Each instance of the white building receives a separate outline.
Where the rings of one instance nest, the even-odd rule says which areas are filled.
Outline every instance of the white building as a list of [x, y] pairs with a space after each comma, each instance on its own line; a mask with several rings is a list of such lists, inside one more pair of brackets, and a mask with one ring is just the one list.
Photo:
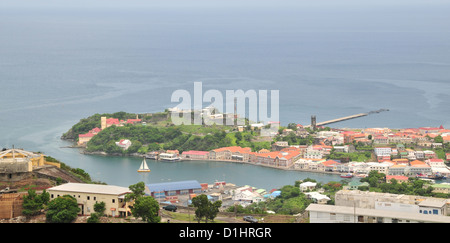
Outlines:
[[318, 192], [309, 192], [304, 194], [308, 197], [306, 198], [312, 199], [314, 203], [321, 204], [327, 204], [327, 202], [331, 200], [329, 197]]
[[116, 142], [116, 145], [120, 147], [125, 150], [127, 150], [131, 145], [131, 141], [127, 139], [123, 139], [118, 142]]
[[390, 156], [391, 154], [392, 149], [389, 147], [376, 147], [378, 148], [374, 148], [374, 152], [376, 156]]
[[301, 192], [302, 192], [310, 190], [314, 190], [316, 187], [317, 183], [311, 182], [304, 182], [299, 185], [299, 188]]
[[438, 215], [429, 215], [417, 213], [392, 211], [384, 210], [362, 208], [342, 206], [315, 204], [310, 204], [306, 209], [309, 213], [310, 223], [450, 223], [450, 217]]

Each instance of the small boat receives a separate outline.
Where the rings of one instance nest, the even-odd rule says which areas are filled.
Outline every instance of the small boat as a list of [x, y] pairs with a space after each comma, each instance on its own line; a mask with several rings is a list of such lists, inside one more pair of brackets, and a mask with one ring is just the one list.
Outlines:
[[144, 159], [141, 164], [139, 170], [138, 168], [138, 172], [149, 172], [151, 171], [148, 166], [146, 162], [145, 157], [144, 158]]
[[439, 180], [446, 179], [446, 178], [445, 176], [440, 174], [441, 173], [434, 173], [436, 174], [429, 175], [428, 178], [431, 179]]
[[180, 156], [179, 158], [176, 154], [168, 153], [162, 153], [159, 155], [159, 159], [161, 160], [168, 161], [176, 161], [180, 160]]
[[422, 178], [426, 179], [429, 178], [429, 175], [424, 174], [420, 173], [417, 173], [416, 176], [416, 178]]
[[354, 176], [350, 173], [346, 173], [348, 174], [341, 174], [340, 177], [343, 178], [351, 178]]

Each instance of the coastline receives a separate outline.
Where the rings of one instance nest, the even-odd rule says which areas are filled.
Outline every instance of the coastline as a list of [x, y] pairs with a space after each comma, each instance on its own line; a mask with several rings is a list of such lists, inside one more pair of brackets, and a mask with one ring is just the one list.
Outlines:
[[[171, 161], [157, 160], [159, 161], [167, 163], [181, 162], [198, 161], [202, 161], [209, 162], [207, 161], [216, 162], [222, 162], [240, 164], [244, 164], [248, 165], [264, 167], [268, 168], [281, 170], [288, 171], [294, 171], [305, 172], [318, 173], [323, 174], [338, 175], [343, 174], [339, 172], [329, 171], [321, 171], [315, 170], [301, 169], [291, 168], [294, 166], [288, 167], [290, 168], [281, 167], [277, 167], [268, 165], [258, 164], [247, 162], [236, 161], [228, 160], [216, 160], [206, 159], [208, 160], [200, 159], [180, 159], [180, 160], [172, 162]], [[146, 155], [135, 153], [127, 155], [121, 154], [109, 154], [105, 152], [99, 152], [101, 151], [93, 152], [88, 152], [84, 149], [79, 147], [75, 147], [73, 148], [78, 148], [84, 150], [79, 152], [86, 155], [95, 155], [109, 157], [107, 156], [118, 157], [127, 157], [142, 158]]]

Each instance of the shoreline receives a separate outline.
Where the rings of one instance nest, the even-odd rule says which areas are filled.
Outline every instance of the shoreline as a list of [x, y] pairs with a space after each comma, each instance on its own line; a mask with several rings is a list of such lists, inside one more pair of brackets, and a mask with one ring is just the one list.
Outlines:
[[[271, 166], [269, 165], [256, 164], [254, 163], [237, 161], [227, 160], [215, 160], [205, 159], [207, 160], [199, 159], [181, 159], [177, 161], [172, 161], [156, 160], [167, 163], [180, 162], [198, 161], [202, 161], [209, 162], [207, 161], [216, 162], [224, 162], [229, 163], [242, 164], [256, 166], [287, 171], [292, 171], [307, 172], [324, 174], [335, 175], [339, 175], [343, 173], [339, 172], [327, 171], [322, 171], [302, 169], [298, 169], [292, 168], [294, 166], [292, 166], [288, 168]], [[141, 158], [145, 157], [145, 155], [139, 154], [136, 153], [127, 155], [119, 154], [109, 154], [105, 152], [88, 152], [84, 149], [80, 147], [72, 147], [74, 148], [78, 148], [84, 150], [79, 152], [86, 155], [95, 155], [109, 157], [107, 156], [118, 157], [128, 157]], [[149, 160], [153, 160], [155, 159], [151, 159]]]

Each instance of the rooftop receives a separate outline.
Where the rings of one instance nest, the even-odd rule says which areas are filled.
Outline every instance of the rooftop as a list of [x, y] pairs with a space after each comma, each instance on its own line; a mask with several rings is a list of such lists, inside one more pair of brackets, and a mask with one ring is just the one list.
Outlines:
[[146, 184], [146, 193], [150, 194], [151, 192], [170, 191], [180, 190], [195, 189], [200, 189], [202, 188], [199, 182], [195, 180], [186, 180], [188, 181], [168, 182], [162, 183]]
[[48, 191], [55, 191], [76, 192], [95, 193], [100, 194], [121, 195], [127, 193], [131, 193], [130, 189], [129, 188], [111, 185], [90, 184], [80, 183], [68, 183], [57, 186], [48, 189]]
[[322, 212], [335, 213], [355, 215], [365, 215], [375, 217], [395, 218], [400, 219], [406, 219], [423, 222], [446, 223], [450, 223], [450, 217], [446, 216], [434, 215], [428, 215], [417, 213], [401, 212], [371, 209], [360, 208], [341, 206], [330, 205], [310, 204], [306, 210], [309, 211], [315, 211]]

